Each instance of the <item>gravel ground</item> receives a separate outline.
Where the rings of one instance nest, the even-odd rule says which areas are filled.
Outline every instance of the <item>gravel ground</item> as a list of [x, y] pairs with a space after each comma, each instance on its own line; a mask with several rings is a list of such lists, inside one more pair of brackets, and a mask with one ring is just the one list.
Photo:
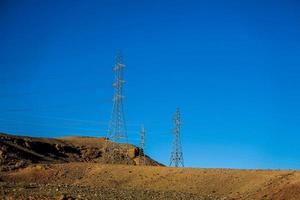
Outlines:
[[160, 199], [164, 200], [169, 199], [181, 200], [185, 199], [190, 200], [216, 200], [218, 199], [207, 196], [200, 196], [195, 194], [174, 192], [170, 191], [166, 192], [146, 190], [141, 191], [132, 189], [119, 189], [98, 187], [67, 185], [40, 184], [32, 183], [14, 183], [0, 182], [0, 199], [6, 200], [15, 199], [46, 200], [44, 199], [67, 200], [80, 200], [89, 199], [112, 200], [139, 200]]

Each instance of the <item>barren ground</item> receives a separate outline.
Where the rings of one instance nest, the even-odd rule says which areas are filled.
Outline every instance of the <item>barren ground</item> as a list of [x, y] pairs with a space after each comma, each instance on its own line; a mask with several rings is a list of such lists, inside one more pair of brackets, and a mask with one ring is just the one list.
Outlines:
[[[118, 199], [122, 200], [131, 199], [141, 200], [156, 199], [177, 199], [218, 200], [223, 199], [248, 200], [300, 200], [300, 171], [276, 170], [247, 170], [213, 169], [171, 168], [163, 166], [146, 155], [145, 162], [141, 162], [142, 151], [133, 145], [115, 144], [103, 138], [79, 137], [70, 137], [57, 139], [16, 136], [5, 134], [0, 134], [0, 199], [34, 199], [38, 200], [47, 199]], [[112, 156], [106, 147], [110, 148], [116, 145], [123, 149], [117, 157]]]
[[0, 173], [0, 177], [1, 199], [24, 199], [64, 199], [167, 199], [261, 199], [300, 200], [300, 171], [251, 170], [209, 169], [173, 168], [164, 167], [146, 166], [111, 165], [107, 164], [87, 163], [67, 163], [65, 164], [57, 164], [43, 165], [45, 164], [32, 165], [25, 168]]

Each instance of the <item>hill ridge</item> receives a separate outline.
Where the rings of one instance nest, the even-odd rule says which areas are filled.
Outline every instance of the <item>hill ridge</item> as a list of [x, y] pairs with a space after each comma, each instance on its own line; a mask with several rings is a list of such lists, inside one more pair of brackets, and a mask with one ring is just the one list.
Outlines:
[[116, 145], [121, 146], [129, 152], [122, 156], [122, 160], [111, 160], [115, 158], [107, 155], [108, 154], [104, 149], [104, 143], [112, 145], [113, 143], [105, 138], [97, 137], [91, 137], [71, 136], [59, 138], [47, 138], [23, 136], [19, 136], [0, 133], [0, 170], [11, 170], [37, 163], [46, 164], [58, 163], [79, 162], [113, 163], [133, 165], [155, 165], [162, 166], [161, 164], [155, 161], [148, 156], [145, 156], [146, 163], [140, 161], [140, 149], [134, 145], [128, 144], [114, 144]]

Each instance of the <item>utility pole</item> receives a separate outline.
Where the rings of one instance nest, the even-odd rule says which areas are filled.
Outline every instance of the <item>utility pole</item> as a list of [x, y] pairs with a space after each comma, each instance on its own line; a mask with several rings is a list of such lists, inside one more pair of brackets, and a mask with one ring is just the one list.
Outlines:
[[123, 62], [123, 57], [121, 51], [117, 51], [115, 63], [113, 70], [115, 74], [115, 76], [113, 84], [112, 83], [114, 90], [113, 100], [113, 104], [110, 122], [109, 121], [108, 138], [112, 141], [112, 145], [108, 148], [107, 144], [106, 146], [109, 156], [113, 156], [112, 161], [114, 162], [115, 158], [120, 159], [120, 156], [122, 156], [122, 151], [123, 151], [118, 143], [123, 143], [127, 144], [128, 143], [126, 123], [125, 120], [123, 106], [123, 98], [124, 100], [123, 91], [123, 86], [125, 82], [123, 79], [123, 70], [125, 66]]
[[173, 131], [174, 137], [173, 144], [173, 148], [171, 154], [170, 162], [170, 166], [181, 167], [179, 166], [184, 167], [183, 155], [182, 150], [180, 139], [181, 120], [180, 115], [180, 111], [178, 107], [177, 109], [174, 118], [174, 122], [175, 126]]
[[140, 159], [144, 165], [146, 164], [145, 155], [145, 149], [144, 151], [145, 145], [145, 130], [144, 125], [141, 126], [140, 135], [140, 151], [141, 151], [139, 155], [140, 155]]

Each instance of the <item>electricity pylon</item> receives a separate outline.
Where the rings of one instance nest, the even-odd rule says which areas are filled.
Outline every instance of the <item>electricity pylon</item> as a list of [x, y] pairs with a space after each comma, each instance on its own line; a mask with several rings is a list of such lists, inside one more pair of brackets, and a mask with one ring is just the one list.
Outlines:
[[123, 143], [127, 144], [128, 143], [126, 123], [125, 120], [123, 106], [123, 98], [124, 100], [123, 91], [123, 86], [125, 82], [123, 79], [123, 70], [125, 66], [123, 63], [123, 57], [120, 51], [118, 51], [116, 55], [116, 59], [114, 68], [113, 69], [115, 76], [113, 84], [114, 91], [113, 100], [113, 104], [110, 122], [109, 125], [108, 134], [108, 138], [113, 142], [108, 149], [108, 145], [106, 145], [107, 151], [108, 151], [108, 155], [112, 156], [112, 159], [113, 163], [116, 159], [120, 160], [120, 156], [124, 155], [122, 151], [124, 150], [117, 144], [119, 143]]
[[173, 131], [174, 137], [173, 144], [173, 148], [171, 154], [170, 162], [170, 166], [181, 167], [179, 166], [184, 167], [184, 163], [182, 149], [180, 139], [180, 132], [181, 124], [180, 111], [178, 107], [174, 117], [174, 121], [175, 127]]
[[140, 135], [140, 155], [139, 153], [141, 162], [142, 163], [145, 165], [146, 161], [145, 159], [145, 155], [144, 151], [145, 153], [144, 147], [145, 149], [145, 130], [144, 125], [141, 126]]

